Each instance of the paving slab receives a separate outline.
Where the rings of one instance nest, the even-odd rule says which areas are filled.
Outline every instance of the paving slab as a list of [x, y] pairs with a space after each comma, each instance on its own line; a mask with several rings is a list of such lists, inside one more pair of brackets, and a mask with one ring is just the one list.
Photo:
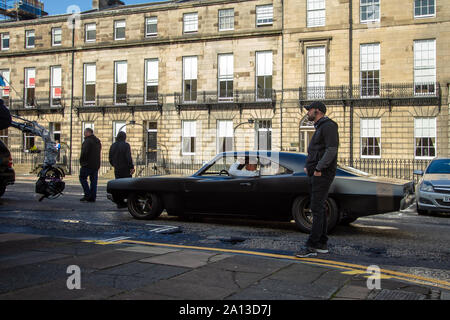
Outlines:
[[143, 291], [138, 289], [138, 290], [127, 291], [127, 292], [116, 295], [108, 299], [111, 300], [184, 300], [184, 298], [177, 298], [165, 296], [161, 294], [155, 294], [148, 292]]
[[292, 262], [262, 257], [258, 257], [245, 255], [233, 255], [227, 259], [214, 263], [210, 264], [211, 267], [220, 269], [224, 270], [244, 272], [249, 272], [267, 274], [271, 274], [291, 264]]
[[68, 265], [76, 265], [82, 268], [103, 269], [108, 268], [127, 263], [134, 261], [140, 260], [150, 256], [150, 254], [133, 252], [123, 252], [116, 250], [112, 250], [114, 251], [109, 251], [93, 254], [81, 256], [65, 259], [54, 261], [53, 263]]
[[168, 265], [186, 267], [193, 268], [197, 268], [205, 265], [211, 263], [224, 259], [231, 257], [225, 254], [220, 254], [213, 252], [209, 252], [190, 250], [183, 250], [179, 251], [140, 260], [142, 262], [161, 264]]
[[254, 287], [250, 287], [243, 290], [226, 298], [225, 300], [308, 300], [308, 298], [297, 295], [287, 293], [283, 293], [275, 291], [270, 291], [266, 289], [258, 288]]
[[373, 290], [368, 297], [369, 300], [424, 300], [425, 296], [420, 294], [398, 290], [380, 289], [382, 290]]
[[201, 283], [194, 284], [190, 282], [186, 282], [170, 279], [168, 280], [163, 280], [142, 288], [139, 290], [156, 295], [162, 295], [167, 297], [171, 297], [179, 299], [192, 300], [221, 300], [237, 291], [231, 289], [212, 286], [206, 286]]
[[41, 238], [46, 237], [42, 235], [25, 234], [17, 233], [3, 233], [5, 234], [0, 234], [0, 243], [4, 242], [15, 241], [29, 240]]
[[27, 252], [23, 252], [12, 255], [4, 255], [0, 257], [0, 270], [19, 266], [24, 265], [43, 262], [60, 259], [67, 257], [67, 255], [62, 254], [52, 253], [33, 251], [29, 251]]
[[371, 291], [371, 290], [366, 287], [357, 286], [353, 285], [347, 285], [338, 291], [334, 296], [333, 300], [340, 298], [366, 300], [369, 295]]
[[150, 246], [134, 246], [130, 247], [118, 249], [117, 250], [121, 251], [134, 252], [147, 253], [157, 255], [166, 254], [168, 253], [180, 251], [179, 249], [166, 248], [162, 247]]

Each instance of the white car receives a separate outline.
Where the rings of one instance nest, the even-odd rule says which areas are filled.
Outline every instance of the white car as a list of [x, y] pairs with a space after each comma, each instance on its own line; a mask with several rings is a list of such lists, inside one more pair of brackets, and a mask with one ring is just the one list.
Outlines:
[[424, 172], [420, 170], [414, 171], [414, 174], [421, 175], [421, 177], [416, 188], [417, 211], [419, 215], [425, 214], [429, 211], [440, 212], [450, 212], [450, 158], [438, 158], [432, 160]]

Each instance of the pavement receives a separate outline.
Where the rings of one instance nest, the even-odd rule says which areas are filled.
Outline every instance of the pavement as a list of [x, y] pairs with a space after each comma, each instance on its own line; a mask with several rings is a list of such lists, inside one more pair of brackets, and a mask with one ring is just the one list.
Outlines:
[[301, 259], [290, 256], [262, 252], [198, 247], [180, 244], [156, 243], [137, 241], [126, 238], [102, 239], [104, 240], [59, 238], [33, 234], [13, 233], [1, 233], [0, 238], [0, 300], [198, 300], [389, 300], [450, 300], [450, 283], [382, 269], [379, 277], [374, 279], [368, 267], [328, 260], [325, 255], [314, 258]]

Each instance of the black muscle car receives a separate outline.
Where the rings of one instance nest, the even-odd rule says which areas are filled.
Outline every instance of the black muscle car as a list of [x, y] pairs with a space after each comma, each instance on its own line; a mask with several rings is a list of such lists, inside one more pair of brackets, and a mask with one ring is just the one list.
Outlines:
[[[107, 187], [108, 198], [114, 202], [127, 198], [128, 210], [135, 219], [156, 219], [165, 209], [169, 215], [215, 214], [254, 217], [268, 220], [287, 221], [295, 221], [301, 231], [309, 232], [312, 225], [312, 217], [309, 205], [308, 178], [304, 172], [306, 154], [285, 152], [263, 151], [250, 151], [246, 152], [227, 152], [219, 154], [191, 176], [155, 176], [139, 178], [127, 178], [108, 181]], [[339, 223], [351, 223], [359, 217], [396, 211], [410, 204], [404, 199], [409, 199], [414, 192], [414, 182], [394, 181], [372, 176], [352, 168], [339, 166], [326, 203], [329, 232]], [[242, 168], [246, 161], [255, 164], [251, 176], [237, 176], [235, 168], [241, 169], [243, 175], [249, 175], [249, 171]]]

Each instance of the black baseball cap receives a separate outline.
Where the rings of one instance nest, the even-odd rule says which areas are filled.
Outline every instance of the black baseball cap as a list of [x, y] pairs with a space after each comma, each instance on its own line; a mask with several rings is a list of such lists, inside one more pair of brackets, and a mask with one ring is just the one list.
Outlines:
[[310, 109], [315, 108], [313, 109], [318, 109], [320, 111], [324, 114], [326, 113], [326, 108], [325, 104], [319, 101], [315, 101], [308, 105], [304, 106], [305, 109], [309, 111]]

